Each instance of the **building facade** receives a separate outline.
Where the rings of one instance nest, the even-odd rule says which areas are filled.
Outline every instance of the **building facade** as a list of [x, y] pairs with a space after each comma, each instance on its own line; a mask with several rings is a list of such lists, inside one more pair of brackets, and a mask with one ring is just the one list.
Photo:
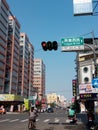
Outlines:
[[52, 94], [47, 94], [47, 103], [49, 104], [54, 103], [58, 104], [56, 103], [60, 101], [57, 94], [55, 93], [50, 93]]
[[8, 33], [7, 49], [6, 58], [6, 69], [5, 80], [4, 93], [12, 94], [16, 94], [17, 96], [18, 86], [18, 81], [19, 65], [19, 47], [20, 31], [20, 25], [18, 21], [15, 17], [11, 16], [9, 16], [9, 20]]
[[4, 0], [0, 0], [0, 94], [4, 93], [4, 88], [5, 80], [5, 76], [6, 64], [6, 60], [7, 46], [8, 32], [8, 21], [9, 11], [9, 7], [6, 1]]
[[29, 39], [25, 33], [21, 33], [20, 36], [20, 54], [19, 69], [19, 88], [18, 92], [21, 96], [28, 97], [29, 88], [28, 81], [28, 74], [29, 76], [28, 71], [29, 56]]
[[35, 93], [34, 94], [35, 90], [33, 86], [33, 82], [34, 68], [34, 48], [32, 44], [30, 42], [29, 44], [29, 56], [28, 69], [28, 80], [29, 90], [28, 95], [29, 97], [34, 95]]
[[[94, 51], [93, 53], [92, 49], [89, 48], [83, 52], [80, 52], [76, 55], [79, 55], [76, 57], [78, 57], [77, 61], [78, 59], [77, 68], [78, 68], [77, 71], [78, 69], [77, 74], [78, 78], [77, 76], [78, 82], [80, 84], [91, 83], [95, 73], [95, 63], [93, 62], [96, 62], [97, 67], [98, 65], [98, 51], [96, 47], [97, 47], [98, 43], [98, 38], [95, 38], [95, 44], [96, 42], [95, 47], [96, 45], [95, 50], [95, 56], [97, 57], [94, 57]], [[89, 43], [88, 45], [92, 47], [90, 48], [93, 48], [93, 43]]]
[[42, 59], [36, 59], [38, 58], [34, 59], [34, 76], [33, 85], [36, 89], [37, 87], [37, 91], [38, 99], [41, 100], [44, 96], [45, 98], [45, 64], [44, 64]]
[[[77, 89], [78, 89], [77, 94], [77, 99], [79, 99], [80, 105], [80, 112], [88, 111], [92, 109], [93, 112], [94, 110], [96, 100], [97, 102], [98, 96], [97, 96], [98, 94], [98, 87], [96, 87], [93, 85], [93, 80], [96, 79], [96, 83], [97, 83], [98, 73], [98, 68], [97, 70], [98, 66], [98, 38], [94, 38], [94, 42], [92, 39], [93, 38], [89, 38], [85, 39], [86, 42], [84, 43], [89, 44], [85, 47], [85, 51], [81, 52], [78, 52], [76, 62], [77, 60], [77, 82], [78, 80]], [[98, 86], [98, 84], [96, 85]]]

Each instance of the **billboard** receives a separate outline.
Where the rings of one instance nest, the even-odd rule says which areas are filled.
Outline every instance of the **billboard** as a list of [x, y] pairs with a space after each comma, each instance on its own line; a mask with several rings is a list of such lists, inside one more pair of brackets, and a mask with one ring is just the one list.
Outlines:
[[79, 94], [83, 94], [92, 93], [98, 93], [98, 88], [94, 88], [92, 84], [80, 84], [79, 87]]
[[25, 99], [21, 96], [12, 94], [0, 94], [0, 101], [23, 101]]
[[92, 15], [93, 13], [93, 11], [92, 0], [73, 0], [73, 6], [74, 12], [74, 16], [83, 15]]

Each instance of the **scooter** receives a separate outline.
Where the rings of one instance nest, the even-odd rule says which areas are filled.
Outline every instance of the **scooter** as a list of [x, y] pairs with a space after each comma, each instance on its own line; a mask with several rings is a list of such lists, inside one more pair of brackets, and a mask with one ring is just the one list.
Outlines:
[[71, 124], [75, 124], [77, 120], [75, 119], [75, 115], [71, 116], [72, 115], [68, 116], [68, 120], [69, 119]]
[[88, 116], [88, 126], [90, 130], [94, 130], [94, 114], [93, 113], [89, 113]]

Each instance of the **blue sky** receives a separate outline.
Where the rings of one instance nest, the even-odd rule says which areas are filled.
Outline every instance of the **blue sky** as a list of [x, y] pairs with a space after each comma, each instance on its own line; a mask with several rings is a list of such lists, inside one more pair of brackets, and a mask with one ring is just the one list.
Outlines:
[[[92, 37], [91, 33], [90, 34], [85, 36], [87, 33], [94, 31], [94, 34], [96, 38], [98, 35], [98, 17], [96, 16], [74, 16], [73, 13], [73, 1], [71, 0], [6, 0], [10, 8], [11, 12], [15, 15], [19, 22], [21, 26], [21, 32], [25, 32], [28, 36], [30, 41], [33, 45], [35, 49], [35, 53], [34, 54], [35, 58], [39, 58], [43, 59], [44, 63], [46, 66], [46, 93], [55, 92], [58, 94], [63, 95], [70, 100], [72, 96], [72, 79], [74, 79], [76, 74], [75, 70], [75, 66], [76, 66], [74, 61], [76, 57], [76, 53], [74, 52], [61, 52], [61, 46], [60, 46], [62, 37], [63, 38], [72, 37], [78, 37], [82, 35], [86, 37]], [[44, 41], [53, 41], [55, 40], [59, 43], [59, 47], [57, 51], [43, 51], [41, 47], [41, 42]]]

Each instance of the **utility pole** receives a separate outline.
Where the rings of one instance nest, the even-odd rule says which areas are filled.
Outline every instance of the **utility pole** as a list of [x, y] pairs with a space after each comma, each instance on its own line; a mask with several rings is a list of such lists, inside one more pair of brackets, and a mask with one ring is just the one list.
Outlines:
[[93, 42], [93, 46], [90, 45], [85, 43], [84, 45], [90, 48], [93, 52], [94, 58], [93, 56], [94, 66], [94, 77], [97, 77], [97, 67], [96, 58], [95, 45], [94, 36], [94, 32], [92, 30], [92, 36]]

